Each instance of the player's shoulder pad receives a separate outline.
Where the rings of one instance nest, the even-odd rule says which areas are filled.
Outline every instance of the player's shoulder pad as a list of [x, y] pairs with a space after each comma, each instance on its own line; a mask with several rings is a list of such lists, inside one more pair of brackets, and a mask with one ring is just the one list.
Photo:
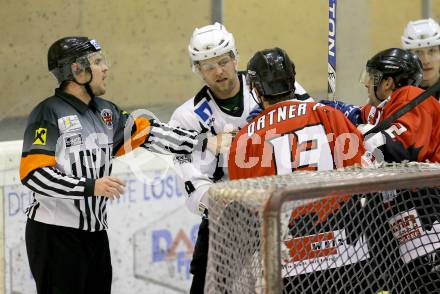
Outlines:
[[421, 88], [409, 85], [404, 87], [403, 87], [397, 90], [397, 91], [401, 89], [406, 90], [407, 92], [406, 98], [408, 101], [412, 100], [416, 97], [424, 92], [425, 90]]
[[211, 125], [213, 120], [214, 112], [212, 108], [213, 99], [209, 89], [207, 86], [204, 86], [196, 95], [194, 98], [192, 112], [195, 117], [202, 125], [207, 126]]
[[326, 112], [326, 113], [330, 112], [335, 113], [339, 113], [342, 115], [343, 115], [341, 112], [332, 107], [327, 105], [320, 102], [313, 102], [311, 103], [312, 107], [312, 110], [317, 111]]
[[193, 102], [193, 98], [188, 100], [181, 105], [176, 108], [173, 113], [170, 119], [169, 124], [174, 127], [183, 127], [183, 128], [199, 130], [200, 128], [199, 120], [196, 115], [194, 106]]
[[390, 99], [386, 99], [387, 103], [380, 106], [385, 107], [386, 104], [387, 105], [386, 107], [390, 110], [395, 108], [399, 108], [407, 104], [423, 92], [424, 90], [420, 88], [413, 86], [408, 85], [399, 88], [394, 91], [391, 95]]
[[193, 105], [194, 107], [200, 103], [200, 101], [204, 100], [204, 99], [209, 101], [211, 99], [209, 93], [209, 87], [206, 85], [200, 89], [200, 90], [194, 97], [192, 100], [193, 100]]
[[54, 124], [56, 124], [56, 109], [63, 109], [65, 105], [62, 105], [62, 101], [55, 96], [52, 96], [45, 99], [35, 106], [31, 112], [28, 117], [28, 123], [32, 123], [32, 122], [44, 120], [49, 121], [53, 121]]

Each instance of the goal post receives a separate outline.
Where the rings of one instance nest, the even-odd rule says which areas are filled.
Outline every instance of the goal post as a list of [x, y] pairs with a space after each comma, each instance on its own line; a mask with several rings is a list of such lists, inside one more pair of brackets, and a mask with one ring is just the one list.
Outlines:
[[205, 293], [352, 293], [389, 291], [393, 293], [414, 293], [422, 281], [428, 290], [438, 286], [436, 280], [440, 280], [440, 261], [430, 263], [428, 257], [440, 250], [440, 192], [436, 187], [440, 187], [440, 164], [405, 163], [401, 164], [389, 164], [368, 168], [351, 168], [320, 172], [296, 172], [291, 175], [256, 178], [215, 184], [209, 191], [209, 251]]

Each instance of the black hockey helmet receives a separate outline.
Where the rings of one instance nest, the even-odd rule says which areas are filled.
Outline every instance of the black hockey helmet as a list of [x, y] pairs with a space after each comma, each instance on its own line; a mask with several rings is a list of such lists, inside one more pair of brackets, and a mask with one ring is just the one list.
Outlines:
[[90, 70], [90, 64], [86, 56], [91, 53], [100, 51], [101, 47], [97, 41], [86, 37], [65, 37], [58, 40], [51, 45], [48, 51], [48, 69], [57, 79], [60, 84], [64, 81], [69, 80], [73, 80], [74, 78], [71, 68], [71, 63], [80, 63], [86, 70]]
[[295, 90], [295, 66], [285, 51], [279, 48], [272, 48], [256, 52], [247, 64], [247, 77], [249, 85], [250, 85], [256, 88], [260, 95], [267, 97], [282, 94], [293, 93]]
[[374, 81], [374, 86], [378, 86], [383, 78], [391, 77], [393, 78], [397, 88], [399, 88], [408, 85], [418, 86], [422, 80], [423, 76], [423, 67], [421, 62], [417, 55], [409, 51], [398, 48], [389, 48], [378, 53], [369, 60], [366, 65], [366, 71]]

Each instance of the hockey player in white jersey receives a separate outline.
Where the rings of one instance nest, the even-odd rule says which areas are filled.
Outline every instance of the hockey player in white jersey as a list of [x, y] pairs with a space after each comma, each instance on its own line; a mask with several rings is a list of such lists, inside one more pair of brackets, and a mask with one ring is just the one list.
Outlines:
[[[238, 55], [233, 35], [220, 23], [214, 23], [194, 30], [188, 49], [192, 65], [192, 70], [202, 78], [205, 84], [198, 93], [175, 110], [170, 120], [170, 124], [193, 130], [204, 131], [210, 134], [215, 135], [226, 133], [234, 133], [247, 123], [246, 119], [258, 106], [252, 97], [243, 72], [237, 71]], [[227, 154], [223, 153], [211, 152], [208, 148], [205, 152], [197, 152], [187, 156], [175, 156], [175, 163], [177, 172], [183, 180], [188, 197], [186, 202], [189, 209], [194, 213], [202, 215], [202, 221], [199, 230], [190, 269], [193, 277], [190, 293], [203, 293], [207, 263], [208, 243], [208, 205], [207, 192], [211, 184], [227, 178]], [[311, 98], [300, 85], [296, 83], [296, 94], [298, 99], [306, 99]]]

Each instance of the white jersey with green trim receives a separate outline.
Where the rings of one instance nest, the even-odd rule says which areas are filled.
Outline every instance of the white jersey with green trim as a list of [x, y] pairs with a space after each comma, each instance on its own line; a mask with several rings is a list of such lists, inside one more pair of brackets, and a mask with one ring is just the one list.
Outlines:
[[[208, 132], [213, 135], [229, 132], [236, 132], [241, 128], [247, 124], [247, 118], [250, 112], [258, 106], [255, 100], [252, 96], [244, 74], [239, 74], [240, 84], [240, 92], [242, 99], [241, 107], [242, 111], [231, 113], [226, 110], [221, 108], [216, 102], [213, 94], [209, 87], [205, 86], [192, 98], [188, 100], [176, 109], [173, 114], [169, 123], [173, 126], [177, 126], [192, 130]], [[200, 150], [190, 155], [181, 155], [175, 156], [174, 161], [177, 173], [181, 178], [184, 183], [187, 196], [186, 204], [190, 211], [196, 214], [205, 214], [207, 207], [207, 200], [204, 196], [212, 184], [218, 181], [227, 179], [227, 154], [214, 154], [209, 150], [200, 151]], [[295, 95], [302, 100], [310, 97], [304, 89], [299, 83], [295, 82]]]

